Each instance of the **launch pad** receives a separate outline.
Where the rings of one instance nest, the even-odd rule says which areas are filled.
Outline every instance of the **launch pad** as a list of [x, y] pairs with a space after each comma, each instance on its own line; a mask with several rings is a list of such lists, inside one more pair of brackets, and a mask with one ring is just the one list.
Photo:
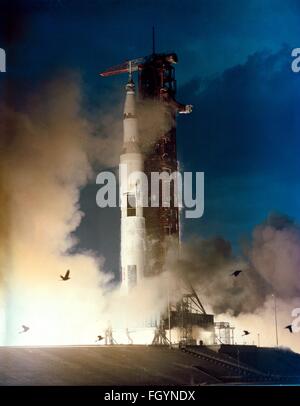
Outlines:
[[252, 346], [188, 346], [183, 349], [175, 348], [171, 349], [165, 346], [147, 346], [127, 345], [97, 346], [88, 346], [19, 347], [0, 347], [0, 385], [45, 386], [85, 386], [121, 386], [128, 385], [135, 386], [158, 385], [197, 385], [252, 384], [271, 385], [275, 383], [286, 384], [300, 384], [300, 355], [292, 352], [279, 349], [265, 348], [259, 348]]

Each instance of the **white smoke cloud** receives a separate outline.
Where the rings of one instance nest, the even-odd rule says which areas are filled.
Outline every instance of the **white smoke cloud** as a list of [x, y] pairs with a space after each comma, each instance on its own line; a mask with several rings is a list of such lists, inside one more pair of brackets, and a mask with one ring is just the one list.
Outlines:
[[[110, 148], [117, 144], [117, 135], [111, 132], [110, 145], [106, 138], [93, 136], [95, 123], [87, 120], [81, 111], [81, 99], [79, 82], [73, 77], [67, 77], [62, 80], [52, 82], [32, 97], [27, 106], [27, 112], [18, 112], [10, 110], [7, 106], [1, 109], [1, 157], [2, 189], [7, 192], [0, 197], [9, 201], [6, 212], [6, 224], [2, 224], [1, 233], [9, 252], [9, 257], [2, 258], [2, 301], [5, 305], [3, 314], [2, 342], [8, 344], [64, 344], [90, 342], [97, 332], [97, 321], [105, 304], [104, 294], [106, 284], [112, 277], [100, 271], [104, 260], [91, 253], [69, 254], [77, 242], [73, 235], [83, 216], [79, 206], [80, 190], [93, 176], [92, 164], [97, 161], [103, 165], [111, 165], [114, 161], [116, 148]], [[71, 280], [67, 282], [60, 281], [59, 274], [64, 274], [67, 269], [71, 269]], [[23, 323], [31, 328], [27, 334], [17, 334]], [[3, 236], [5, 226], [9, 231]]]
[[299, 226], [286, 216], [275, 214], [271, 214], [265, 223], [256, 227], [253, 233], [253, 239], [249, 253], [250, 260], [254, 268], [280, 297], [287, 300], [300, 297], [300, 230]]
[[[229, 321], [235, 328], [234, 334], [236, 344], [245, 344], [252, 345], [252, 344], [269, 347], [276, 346], [276, 332], [274, 298], [269, 294], [263, 306], [258, 308], [253, 313], [241, 313], [238, 317], [234, 317], [230, 314], [227, 313], [218, 315], [217, 321]], [[287, 301], [278, 298], [276, 299], [277, 317], [277, 330], [279, 347], [284, 348], [289, 348], [297, 352], [300, 352], [300, 348], [299, 333], [295, 333], [291, 334], [285, 327], [293, 322], [293, 320], [291, 313], [292, 309], [299, 307], [299, 299], [295, 299]], [[243, 330], [247, 330], [251, 333], [247, 336], [243, 336]]]

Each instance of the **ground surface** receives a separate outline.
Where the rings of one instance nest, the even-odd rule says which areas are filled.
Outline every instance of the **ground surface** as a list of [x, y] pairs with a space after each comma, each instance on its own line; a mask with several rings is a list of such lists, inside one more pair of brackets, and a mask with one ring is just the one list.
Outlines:
[[113, 346], [109, 347], [99, 346], [81, 346], [77, 347], [40, 347], [36, 348], [16, 347], [0, 347], [0, 385], [7, 385], [143, 385], [188, 385], [217, 382], [216, 380], [193, 366], [197, 362], [192, 356], [175, 349], [162, 348], [143, 346]]
[[180, 350], [175, 348], [131, 345], [123, 346], [98, 346], [33, 347], [0, 347], [0, 385], [77, 385], [201, 385], [240, 383], [286, 384], [291, 383], [300, 384], [300, 355], [287, 351], [276, 349], [259, 348], [252, 346], [187, 347]]

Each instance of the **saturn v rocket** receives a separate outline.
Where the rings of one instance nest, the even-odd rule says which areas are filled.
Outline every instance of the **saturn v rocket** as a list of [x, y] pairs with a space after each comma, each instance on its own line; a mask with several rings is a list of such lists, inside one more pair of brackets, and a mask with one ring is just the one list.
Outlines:
[[[126, 94], [124, 110], [124, 131], [123, 150], [120, 160], [120, 189], [121, 211], [121, 272], [122, 288], [126, 292], [139, 283], [143, 277], [151, 276], [163, 272], [165, 260], [167, 241], [170, 236], [179, 242], [179, 209], [174, 204], [174, 195], [171, 199], [170, 207], [163, 207], [160, 203], [158, 207], [149, 207], [145, 202], [149, 203], [152, 197], [150, 187], [146, 193], [143, 187], [143, 174], [151, 185], [151, 173], [166, 171], [170, 174], [178, 170], [176, 147], [176, 113], [190, 113], [192, 109], [191, 105], [180, 104], [175, 100], [176, 90], [175, 70], [173, 65], [177, 63], [178, 59], [176, 53], [162, 54], [156, 53], [153, 46], [153, 53], [148, 56], [132, 60], [108, 69], [100, 74], [105, 77], [129, 72], [129, 81], [126, 87]], [[161, 134], [147, 152], [141, 150], [138, 128], [138, 121], [136, 112], [135, 89], [132, 79], [132, 72], [138, 72], [139, 104], [148, 99], [165, 107], [172, 118], [170, 128], [166, 131], [162, 130]]]
[[121, 258], [122, 288], [124, 292], [128, 292], [132, 288], [138, 284], [144, 276], [145, 260], [145, 219], [143, 213], [143, 199], [141, 192], [143, 179], [144, 159], [140, 149], [140, 145], [137, 116], [136, 111], [135, 86], [130, 73], [128, 82], [126, 86], [126, 94], [123, 119], [123, 149], [120, 158], [120, 190], [121, 212]]

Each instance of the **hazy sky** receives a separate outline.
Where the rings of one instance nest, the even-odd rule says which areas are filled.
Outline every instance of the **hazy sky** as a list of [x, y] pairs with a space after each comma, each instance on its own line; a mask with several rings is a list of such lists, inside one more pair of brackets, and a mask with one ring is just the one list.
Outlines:
[[[178, 101], [195, 105], [192, 115], [178, 118], [178, 153], [182, 169], [205, 172], [205, 214], [200, 220], [185, 220], [183, 237], [194, 233], [206, 236], [221, 235], [232, 242], [237, 250], [238, 241], [246, 235], [272, 211], [278, 211], [300, 220], [299, 174], [300, 76], [291, 71], [291, 49], [300, 46], [300, 3], [296, 0], [222, 0], [192, 0], [72, 1], [29, 0], [1, 7], [0, 46], [7, 51], [7, 73], [0, 76], [0, 91], [5, 99], [19, 108], [26, 97], [42, 83], [60, 75], [66, 71], [75, 71], [81, 76], [85, 110], [92, 115], [103, 109], [121, 119], [121, 105], [126, 77], [100, 78], [98, 73], [108, 67], [128, 59], [146, 55], [151, 52], [151, 26], [155, 25], [157, 33], [157, 51], [176, 51], [180, 61], [176, 68], [178, 84]], [[115, 254], [119, 246], [119, 213], [118, 209], [102, 210], [96, 207], [95, 198], [97, 187], [93, 184], [82, 191], [81, 204], [86, 215], [78, 232], [81, 239], [80, 247], [95, 249], [107, 258], [107, 267], [118, 271], [118, 258]]]

